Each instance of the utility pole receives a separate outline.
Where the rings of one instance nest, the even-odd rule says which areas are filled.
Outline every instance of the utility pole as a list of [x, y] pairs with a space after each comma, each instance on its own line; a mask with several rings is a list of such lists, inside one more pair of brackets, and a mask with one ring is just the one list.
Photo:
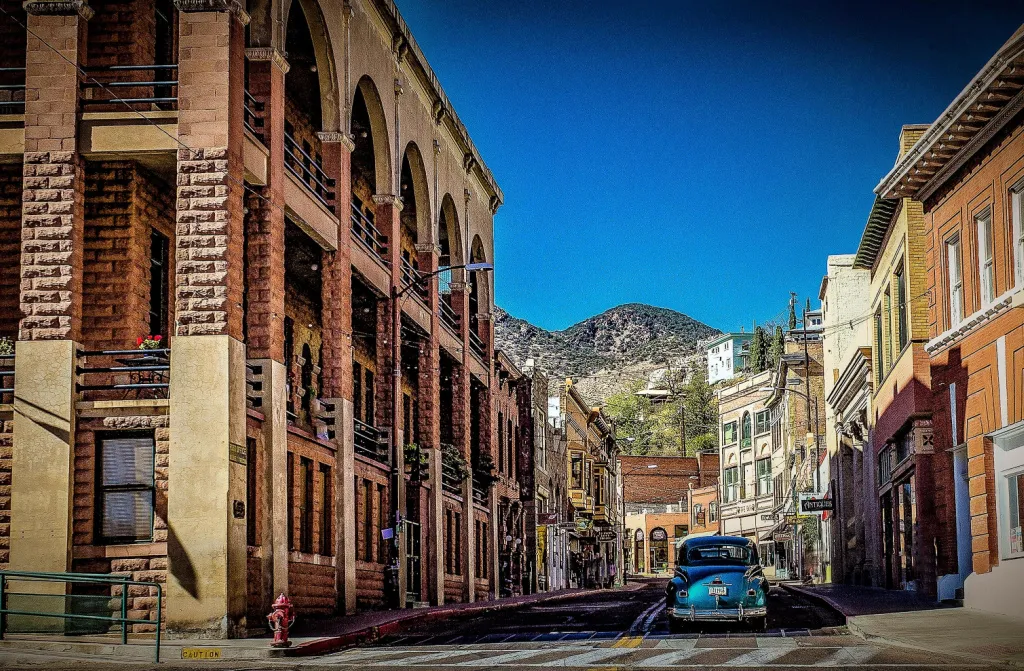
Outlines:
[[680, 433], [682, 456], [687, 456], [686, 441], [686, 427], [685, 406], [682, 400], [680, 400]]

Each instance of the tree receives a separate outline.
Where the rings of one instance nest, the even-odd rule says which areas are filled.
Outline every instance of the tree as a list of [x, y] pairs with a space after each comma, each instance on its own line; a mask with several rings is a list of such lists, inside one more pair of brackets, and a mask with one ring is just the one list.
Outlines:
[[749, 352], [749, 368], [752, 373], [759, 373], [766, 369], [768, 365], [768, 342], [765, 330], [760, 326], [756, 326], [754, 331]]
[[795, 293], [791, 293], [791, 296], [789, 308], [788, 330], [792, 330], [796, 328], [797, 324], [797, 319], [795, 309], [796, 297]]
[[719, 436], [718, 427], [719, 421], [717, 398], [712, 387], [708, 382], [706, 366], [701, 365], [699, 361], [693, 361], [688, 379], [681, 393], [682, 401], [686, 415], [687, 452], [692, 454], [703, 449], [717, 449]]
[[777, 324], [768, 350], [768, 368], [772, 370], [776, 370], [784, 352], [784, 333], [782, 327]]
[[605, 411], [613, 421], [620, 449], [624, 454], [641, 456], [650, 454], [655, 442], [655, 416], [650, 399], [636, 394], [644, 388], [643, 381], [637, 381], [624, 390], [606, 398]]

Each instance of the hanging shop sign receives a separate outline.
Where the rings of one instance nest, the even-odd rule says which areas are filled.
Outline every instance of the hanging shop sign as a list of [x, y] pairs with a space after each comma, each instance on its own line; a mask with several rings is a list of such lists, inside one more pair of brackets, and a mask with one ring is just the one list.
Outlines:
[[834, 500], [830, 498], [825, 498], [819, 494], [800, 494], [800, 511], [806, 513], [816, 513], [830, 511], [834, 511]]
[[610, 530], [602, 530], [598, 531], [596, 537], [599, 542], [614, 542], [617, 538], [617, 532]]

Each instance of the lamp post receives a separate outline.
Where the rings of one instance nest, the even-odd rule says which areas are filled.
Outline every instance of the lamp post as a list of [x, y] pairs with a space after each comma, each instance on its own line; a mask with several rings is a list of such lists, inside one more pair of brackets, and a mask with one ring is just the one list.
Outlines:
[[400, 533], [403, 527], [402, 512], [405, 500], [403, 445], [399, 444], [399, 433], [401, 425], [398, 419], [399, 410], [402, 406], [401, 389], [402, 364], [401, 357], [401, 300], [408, 292], [441, 273], [456, 269], [464, 269], [468, 272], [483, 272], [493, 270], [493, 263], [469, 263], [453, 266], [447, 266], [429, 273], [416, 273], [412, 280], [402, 286], [392, 285], [392, 329], [391, 340], [393, 364], [391, 387], [392, 425], [391, 436], [391, 467], [392, 485], [390, 494], [391, 519], [393, 524], [389, 573], [385, 579], [393, 581], [393, 594], [398, 607], [403, 607], [406, 588], [404, 546], [400, 539]]

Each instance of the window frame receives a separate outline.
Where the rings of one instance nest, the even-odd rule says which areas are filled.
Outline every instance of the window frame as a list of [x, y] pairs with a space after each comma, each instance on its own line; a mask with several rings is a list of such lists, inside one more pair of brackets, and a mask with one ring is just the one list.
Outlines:
[[[740, 477], [739, 466], [731, 466], [723, 468], [723, 503], [731, 503], [739, 500], [740, 492]], [[731, 478], [732, 474], [736, 477]]]
[[[154, 537], [156, 510], [156, 483], [155, 478], [156, 448], [155, 431], [124, 431], [96, 432], [95, 437], [95, 479], [94, 488], [95, 522], [94, 534], [97, 545], [126, 545], [152, 542]], [[140, 438], [149, 438], [152, 448], [153, 467], [149, 484], [104, 485], [103, 446], [107, 440], [130, 439]], [[105, 516], [105, 499], [109, 493], [149, 491], [151, 495], [149, 504], [150, 512], [149, 535], [145, 537], [131, 536], [107, 536], [103, 531]]]
[[[739, 438], [738, 429], [738, 421], [733, 420], [722, 425], [723, 437], [723, 445], [731, 445], [737, 443]], [[730, 431], [733, 439], [729, 440], [729, 435]]]
[[978, 269], [979, 293], [981, 307], [987, 307], [993, 303], [997, 295], [994, 259], [993, 228], [992, 207], [986, 207], [974, 216], [975, 230], [977, 237]]
[[896, 335], [900, 354], [905, 349], [909, 342], [909, 308], [907, 295], [906, 270], [905, 262], [901, 262], [894, 273], [894, 282], [896, 289], [896, 313], [897, 317], [896, 322]]
[[[770, 457], [764, 457], [755, 460], [755, 478], [757, 493], [757, 497], [771, 495], [773, 491], [772, 469]], [[767, 465], [766, 470], [761, 471], [763, 463]]]
[[757, 436], [770, 432], [771, 426], [770, 410], [762, 410], [756, 412], [754, 416], [754, 435]]
[[[1019, 549], [1014, 550], [1011, 543], [1011, 534], [1014, 528], [1010, 528], [1010, 507], [1012, 503], [1010, 496], [1010, 481], [1024, 476], [1024, 430], [1018, 429], [993, 438], [993, 463], [996, 482], [996, 515], [998, 555], [1001, 561], [1024, 561], [1024, 539], [1018, 538]], [[1017, 490], [1018, 526], [1015, 530], [1024, 527], [1024, 508], [1020, 497], [1024, 494], [1024, 487]]]
[[1013, 237], [1014, 270], [1014, 288], [1024, 287], [1024, 220], [1021, 219], [1024, 215], [1024, 177], [1010, 187], [1011, 229]]
[[750, 411], [745, 411], [741, 419], [740, 436], [740, 444], [741, 448], [747, 448], [752, 447], [753, 431], [753, 419]]
[[960, 325], [965, 316], [963, 277], [962, 248], [962, 240], [959, 232], [944, 240], [948, 306], [947, 311], [948, 323], [950, 328], [954, 328]]

